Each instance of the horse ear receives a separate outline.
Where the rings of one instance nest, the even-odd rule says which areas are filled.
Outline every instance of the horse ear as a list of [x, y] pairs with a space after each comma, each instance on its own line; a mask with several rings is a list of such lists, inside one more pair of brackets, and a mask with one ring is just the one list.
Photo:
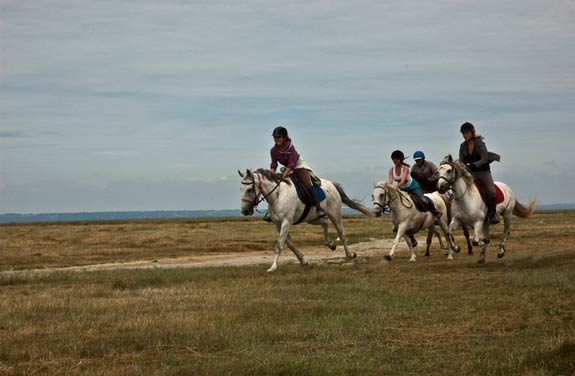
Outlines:
[[239, 169], [238, 172], [239, 176], [243, 178], [244, 176], [244, 175]]
[[448, 160], [449, 162], [453, 162], [453, 159], [451, 154], [448, 155]]

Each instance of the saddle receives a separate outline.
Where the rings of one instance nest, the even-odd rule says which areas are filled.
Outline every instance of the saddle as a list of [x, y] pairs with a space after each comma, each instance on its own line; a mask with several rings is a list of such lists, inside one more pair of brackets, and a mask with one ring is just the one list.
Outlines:
[[[302, 183], [296, 180], [291, 179], [296, 189], [297, 195], [301, 202], [305, 204], [305, 208], [302, 214], [298, 220], [293, 224], [298, 224], [302, 222], [307, 216], [312, 206], [314, 205], [309, 193]], [[326, 195], [322, 188], [317, 184], [315, 184], [315, 181], [312, 181], [314, 192], [319, 202], [326, 200]]]
[[[483, 184], [478, 180], [474, 180], [474, 183], [479, 192], [482, 199], [485, 204], [487, 205], [487, 201], [485, 193]], [[495, 203], [496, 201], [496, 204], [502, 203], [504, 200], [504, 194], [497, 184], [493, 184], [495, 185], [496, 198]]]
[[[297, 192], [298, 196], [301, 202], [308, 206], [313, 205], [313, 202], [308, 191], [300, 181], [292, 180]], [[322, 188], [319, 185], [313, 184], [313, 188], [315, 193], [317, 197], [320, 202], [326, 199], [326, 195]]]
[[413, 194], [410, 191], [409, 195], [415, 206], [420, 212], [425, 212], [429, 211], [430, 202], [431, 200], [429, 197], [425, 196], [425, 200], [421, 200], [417, 195]]

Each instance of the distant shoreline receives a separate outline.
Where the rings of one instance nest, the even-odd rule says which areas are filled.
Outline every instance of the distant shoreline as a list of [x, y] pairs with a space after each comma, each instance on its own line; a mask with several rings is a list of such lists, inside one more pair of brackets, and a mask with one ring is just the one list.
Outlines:
[[[93, 221], [152, 219], [198, 218], [215, 217], [233, 217], [242, 216], [239, 209], [233, 210], [229, 210], [169, 210], [147, 211], [122, 211], [88, 212], [54, 213], [19, 214], [15, 213], [0, 214], [0, 224], [13, 223], [52, 222]], [[571, 210], [575, 210], [575, 203], [573, 204], [560, 204], [542, 205], [537, 207], [536, 211]], [[343, 207], [343, 215], [354, 215], [358, 213], [348, 208]], [[262, 213], [255, 216], [262, 215], [266, 209], [262, 209]]]

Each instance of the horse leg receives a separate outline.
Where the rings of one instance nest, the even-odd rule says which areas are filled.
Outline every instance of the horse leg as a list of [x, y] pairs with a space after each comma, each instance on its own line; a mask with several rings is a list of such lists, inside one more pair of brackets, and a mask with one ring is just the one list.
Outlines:
[[426, 241], [426, 248], [424, 256], [426, 257], [430, 257], [430, 248], [432, 240], [433, 235], [435, 231], [434, 230], [434, 229], [430, 227], [430, 228], [428, 231], [428, 233]]
[[444, 242], [440, 232], [439, 230], [439, 226], [435, 226], [435, 224], [433, 228], [435, 230], [433, 231], [437, 238], [439, 243], [440, 243], [440, 248], [445, 250], [449, 247]]
[[473, 246], [482, 246], [482, 243], [483, 244], [481, 240], [483, 235], [485, 222], [483, 221], [476, 221], [474, 225], [473, 226], [473, 233], [472, 242]]
[[[341, 215], [338, 210], [338, 214], [332, 214], [328, 212], [328, 216], [335, 228], [338, 234], [339, 238], [343, 245], [346, 257], [347, 258], [356, 258], [358, 254], [350, 251], [347, 244], [347, 240], [344, 231], [343, 224]], [[336, 249], [334, 247], [332, 250]], [[326, 227], [327, 229], [327, 224]]]
[[309, 265], [309, 264], [304, 258], [304, 256], [295, 245], [291, 237], [292, 236], [288, 234], [288, 235], [286, 239], [286, 244], [291, 251], [295, 254], [299, 261], [302, 266]]
[[328, 225], [327, 221], [323, 221], [321, 224], [323, 230], [324, 240], [324, 244], [330, 248], [333, 252], [337, 247], [337, 244], [332, 240], [329, 238], [328, 229]]
[[481, 249], [478, 262], [479, 264], [483, 264], [485, 263], [486, 255], [486, 251], [490, 242], [489, 233], [489, 224], [487, 221], [483, 224], [482, 239], [479, 244], [481, 247]]
[[273, 263], [267, 272], [272, 272], [276, 270], [278, 266], [278, 261], [283, 247], [289, 234], [290, 225], [289, 221], [285, 220], [279, 225], [277, 227], [279, 233], [279, 237], [274, 250], [275, 255]]
[[402, 238], [403, 238], [406, 231], [405, 225], [399, 225], [398, 228], [396, 235], [392, 244], [392, 247], [388, 255], [384, 256], [384, 260], [391, 261], [395, 253], [395, 250], [399, 243]]
[[455, 242], [451, 232], [450, 229], [453, 225], [454, 228], [455, 224], [453, 222], [448, 226], [445, 219], [446, 215], [443, 216], [437, 221], [439, 226], [440, 226], [449, 245], [448, 254], [448, 259], [453, 259], [452, 252], [453, 251], [457, 253], [461, 252], [460, 251], [460, 248]]
[[502, 258], [505, 254], [505, 243], [509, 237], [510, 233], [511, 214], [507, 214], [506, 212], [503, 218], [504, 220], [504, 230], [502, 239], [499, 245], [499, 250], [497, 256], [498, 258]]
[[409, 261], [411, 262], [415, 262], [416, 260], [415, 247], [414, 247], [410, 236], [408, 235], [404, 235], [404, 237], [408, 246], [410, 253], [410, 257]]
[[470, 239], [469, 232], [467, 225], [462, 225], [462, 229], [465, 237], [468, 249], [468, 255], [473, 255], [473, 245]]

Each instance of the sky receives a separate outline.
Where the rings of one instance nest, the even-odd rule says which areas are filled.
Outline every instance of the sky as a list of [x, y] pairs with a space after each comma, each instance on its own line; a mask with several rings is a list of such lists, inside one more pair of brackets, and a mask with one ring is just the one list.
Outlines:
[[420, 149], [436, 164], [447, 154], [457, 155], [462, 138], [458, 128], [465, 121], [473, 122], [489, 148], [503, 157], [491, 167], [495, 179], [507, 183], [523, 203], [534, 197], [542, 204], [574, 203], [575, 155], [571, 140], [575, 126], [575, 2], [571, 0], [541, 1], [426, 1], [308, 0], [304, 1], [244, 0], [238, 1], [0, 0], [0, 213], [29, 213], [90, 211], [239, 209], [240, 205], [240, 179], [236, 171], [269, 166], [273, 127], [285, 125], [298, 151], [320, 177], [340, 182], [349, 196], [368, 202], [375, 181], [386, 179], [392, 150], [401, 149], [407, 156]]

